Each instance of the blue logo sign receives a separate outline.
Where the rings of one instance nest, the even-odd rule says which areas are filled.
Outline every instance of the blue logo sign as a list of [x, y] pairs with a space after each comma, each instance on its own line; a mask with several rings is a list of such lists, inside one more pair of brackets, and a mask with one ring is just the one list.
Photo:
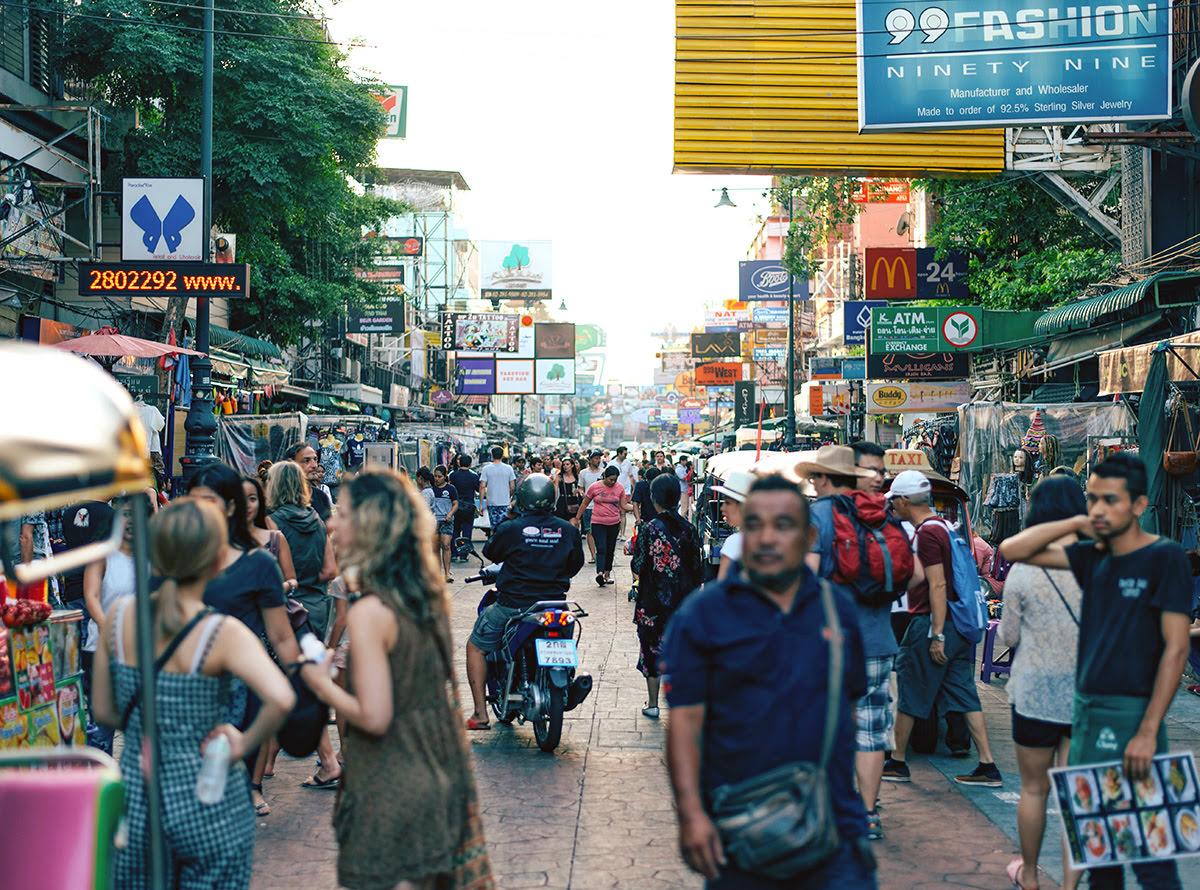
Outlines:
[[[789, 285], [789, 275], [779, 260], [757, 260], [739, 262], [739, 299], [744, 301], [777, 300], [787, 298]], [[791, 276], [793, 297], [797, 299], [808, 299], [808, 280]]]
[[1171, 115], [1170, 7], [1159, 0], [1133, 0], [1124, 4], [1063, 5], [1045, 0], [930, 0], [881, 3], [858, 0], [859, 66], [859, 127], [861, 131], [943, 129], [991, 125], [1091, 123], [1169, 119]]
[[752, 311], [753, 323], [763, 324], [764, 323], [769, 324], [776, 323], [786, 325], [788, 318], [788, 311], [786, 307], [755, 307]]
[[866, 358], [844, 358], [842, 361], [842, 380], [866, 380]]
[[843, 341], [844, 345], [866, 345], [865, 332], [870, 325], [872, 308], [888, 306], [886, 301], [849, 301], [844, 304]]
[[196, 210], [182, 195], [178, 196], [162, 220], [146, 195], [142, 195], [130, 210], [129, 217], [143, 231], [142, 240], [149, 254], [153, 255], [158, 244], [160, 237], [165, 240], [167, 251], [172, 252], [177, 250], [182, 240], [182, 230], [196, 218]]

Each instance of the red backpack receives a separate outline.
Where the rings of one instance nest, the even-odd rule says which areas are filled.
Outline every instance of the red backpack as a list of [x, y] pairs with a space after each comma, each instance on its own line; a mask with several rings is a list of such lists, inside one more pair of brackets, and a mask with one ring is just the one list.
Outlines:
[[834, 565], [833, 581], [853, 589], [859, 601], [869, 606], [881, 606], [898, 600], [905, 592], [914, 571], [914, 559], [910, 541], [898, 518], [888, 512], [884, 495], [860, 491], [844, 495], [836, 495], [831, 498], [834, 527], [833, 551]]

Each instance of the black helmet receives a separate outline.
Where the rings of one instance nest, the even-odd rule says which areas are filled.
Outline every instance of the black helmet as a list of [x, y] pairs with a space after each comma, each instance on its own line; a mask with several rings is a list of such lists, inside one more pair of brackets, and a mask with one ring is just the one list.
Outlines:
[[523, 513], [537, 512], [549, 513], [554, 510], [557, 500], [557, 493], [554, 485], [548, 476], [540, 473], [532, 473], [517, 487], [516, 496], [516, 501], [519, 511]]

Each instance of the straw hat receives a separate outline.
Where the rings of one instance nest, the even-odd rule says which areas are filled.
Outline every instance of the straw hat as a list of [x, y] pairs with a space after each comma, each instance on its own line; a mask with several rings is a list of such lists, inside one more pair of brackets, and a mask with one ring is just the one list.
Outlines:
[[871, 477], [875, 475], [873, 471], [861, 469], [855, 465], [855, 453], [851, 447], [837, 445], [827, 445], [819, 448], [816, 454], [815, 460], [798, 462], [795, 466], [795, 472], [802, 476], [810, 476], [814, 473], [856, 477]]
[[730, 472], [722, 484], [715, 486], [711, 489], [713, 492], [720, 493], [738, 502], [744, 502], [751, 487], [757, 478], [753, 473], [741, 471]]

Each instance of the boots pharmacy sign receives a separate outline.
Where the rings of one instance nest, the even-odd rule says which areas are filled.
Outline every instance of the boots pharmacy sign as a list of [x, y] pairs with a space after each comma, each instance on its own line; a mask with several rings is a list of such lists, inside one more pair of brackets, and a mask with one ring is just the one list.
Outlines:
[[874, 0], [857, 0], [859, 132], [1000, 126], [1164, 120], [1171, 118], [1171, 8], [1164, 0], [1135, 0], [1122, 3], [1066, 4], [1044, 0], [929, 0], [881, 3]]

